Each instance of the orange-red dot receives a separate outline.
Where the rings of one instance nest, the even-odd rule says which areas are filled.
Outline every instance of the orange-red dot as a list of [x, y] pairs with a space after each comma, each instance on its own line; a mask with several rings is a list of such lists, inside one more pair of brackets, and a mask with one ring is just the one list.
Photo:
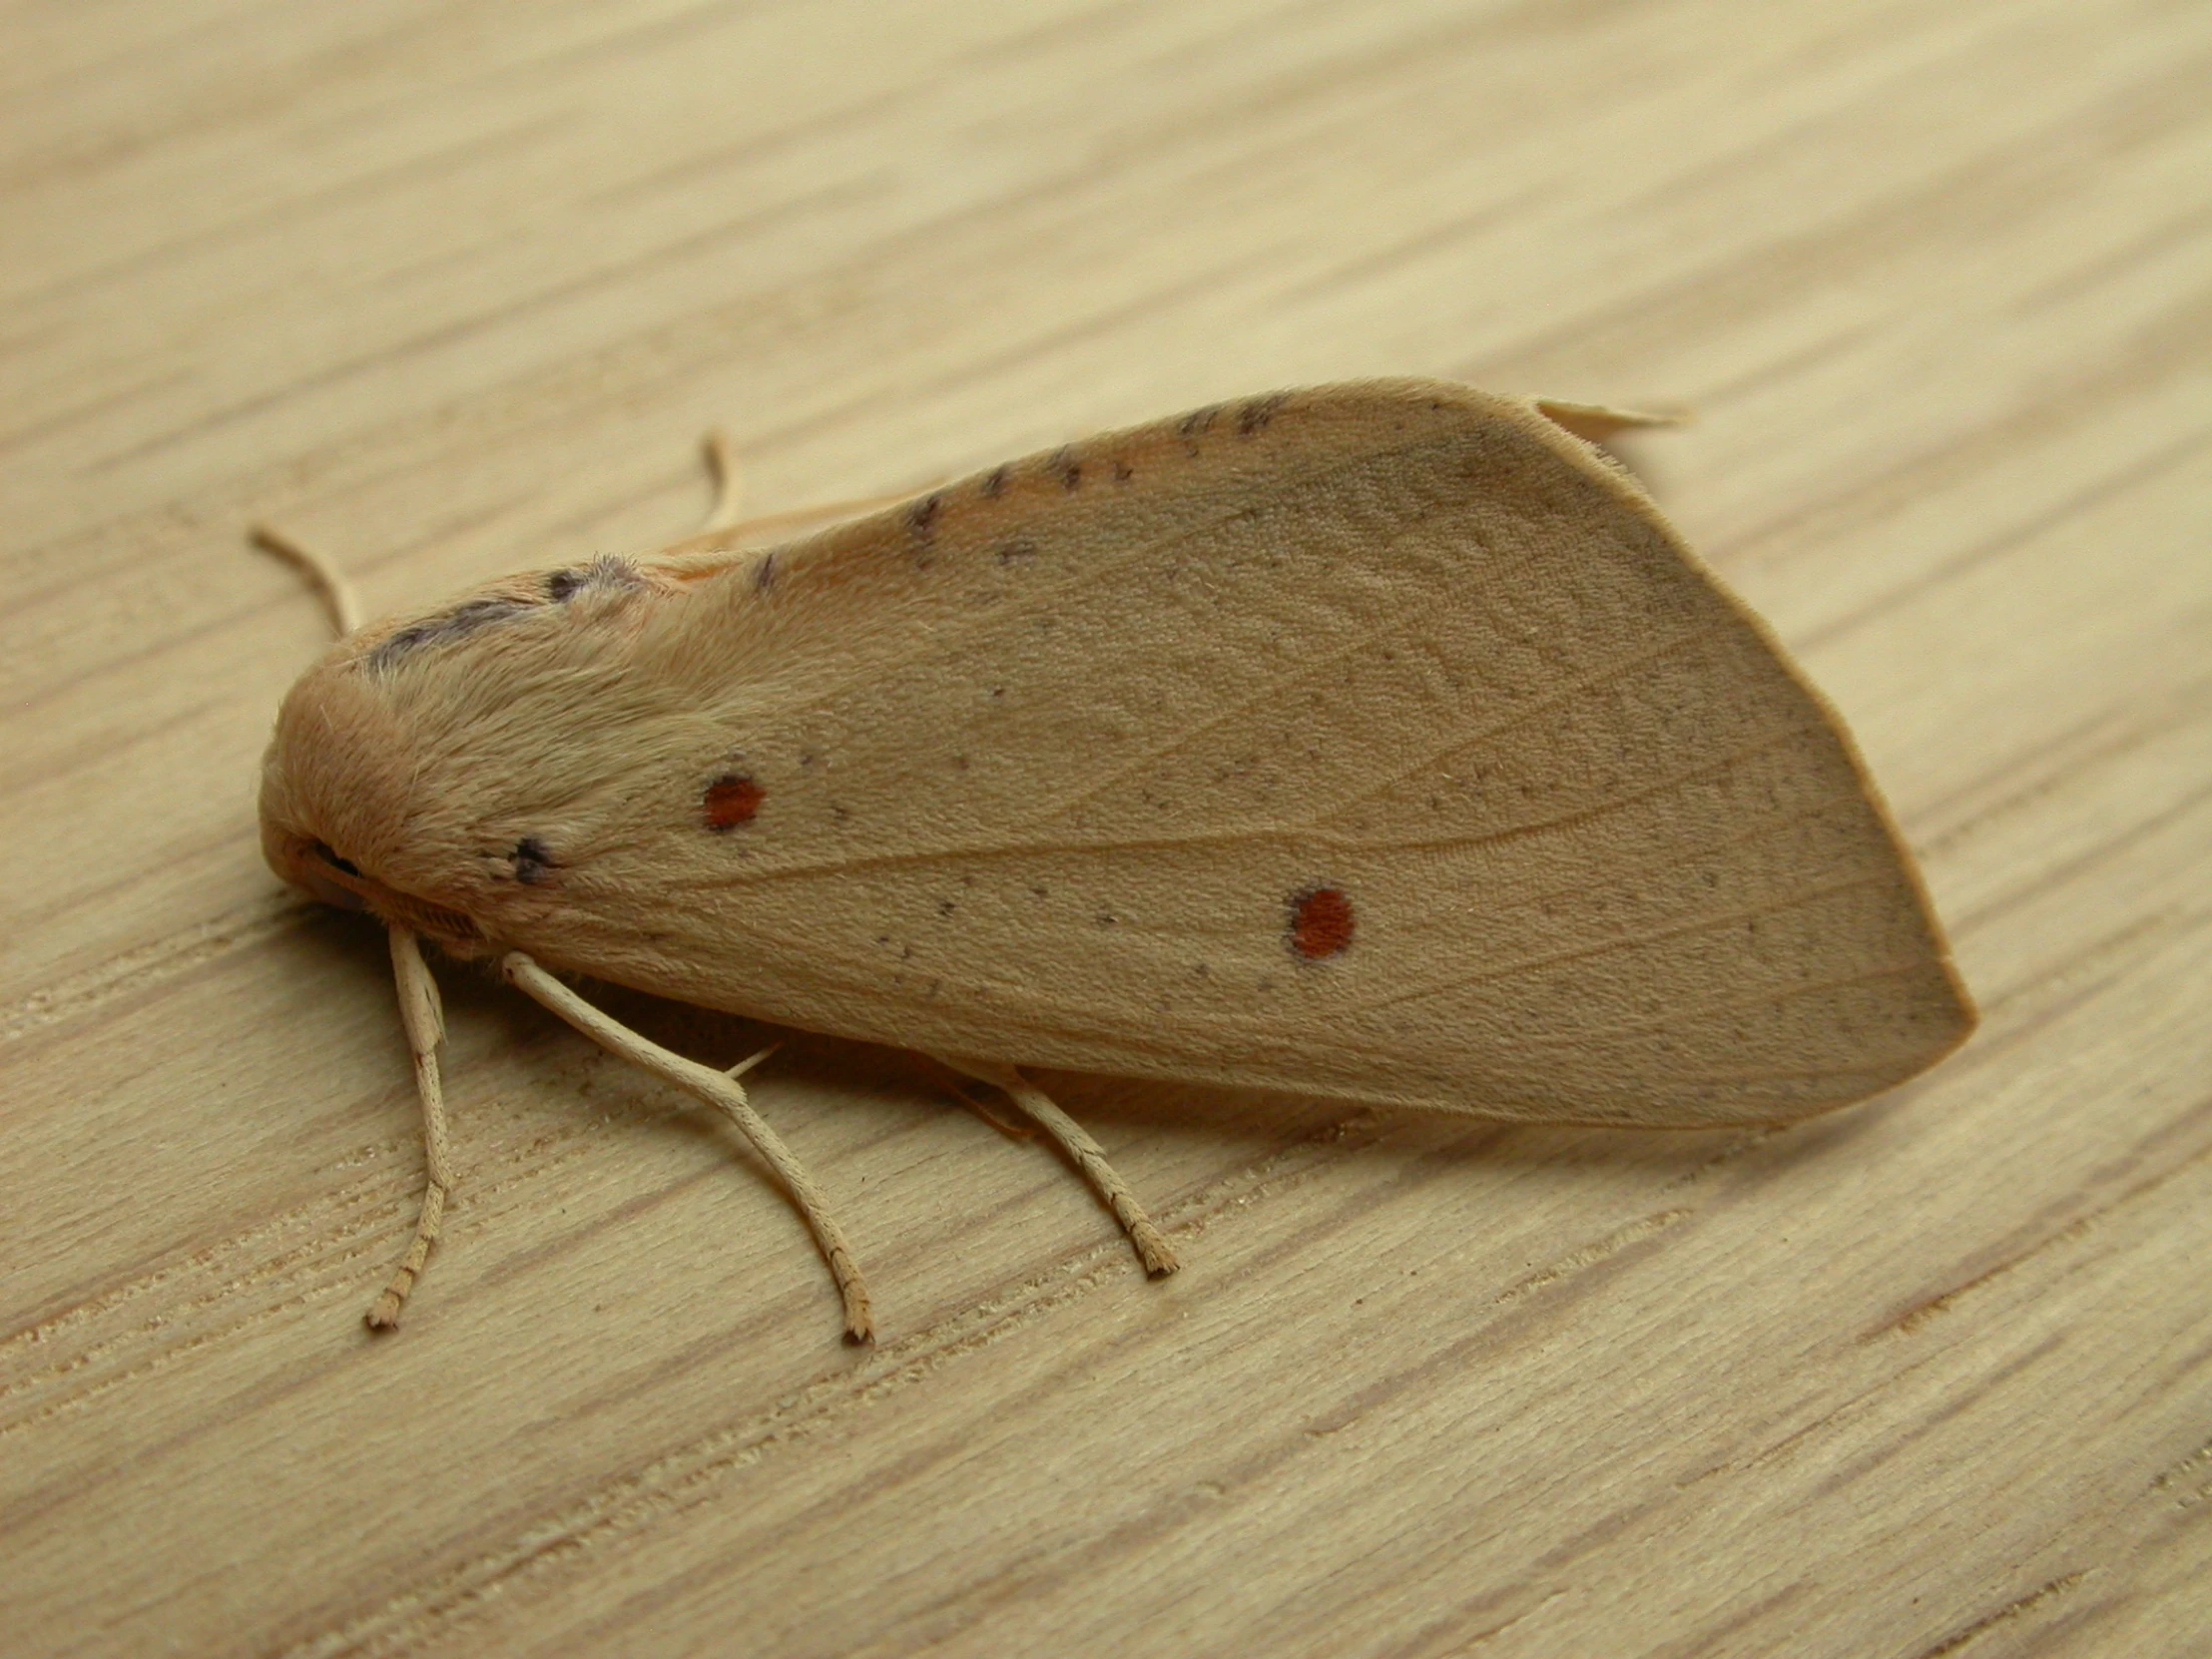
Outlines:
[[1351, 943], [1355, 928], [1354, 910], [1348, 897], [1340, 888], [1325, 886], [1298, 892], [1291, 900], [1291, 942], [1295, 951], [1306, 960], [1319, 960], [1342, 953]]
[[765, 797], [765, 790], [749, 776], [731, 774], [718, 778], [706, 790], [703, 803], [706, 824], [712, 830], [723, 831], [752, 823]]

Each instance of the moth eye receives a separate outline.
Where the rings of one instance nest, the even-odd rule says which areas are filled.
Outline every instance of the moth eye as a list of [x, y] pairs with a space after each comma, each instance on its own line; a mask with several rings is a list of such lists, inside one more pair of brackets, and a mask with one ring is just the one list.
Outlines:
[[1307, 960], [1321, 960], [1341, 953], [1350, 945], [1355, 929], [1354, 909], [1347, 895], [1335, 886], [1320, 886], [1294, 894], [1290, 902], [1290, 942], [1296, 954]]
[[562, 569], [554, 572], [545, 579], [545, 592], [548, 600], [555, 603], [567, 602], [584, 584], [586, 579], [584, 574], [573, 569]]
[[367, 907], [364, 898], [348, 883], [341, 883], [321, 873], [316, 866], [356, 879], [362, 879], [358, 866], [338, 854], [324, 842], [314, 840], [306, 848], [311, 861], [302, 860], [295, 870], [295, 880], [320, 902], [343, 910], [362, 911]]
[[339, 855], [325, 843], [318, 841], [311, 846], [312, 854], [330, 866], [346, 874], [356, 877], [360, 876], [360, 870], [353, 862]]
[[720, 832], [752, 823], [765, 797], [765, 791], [750, 775], [726, 774], [709, 784], [703, 799], [705, 822], [710, 830]]

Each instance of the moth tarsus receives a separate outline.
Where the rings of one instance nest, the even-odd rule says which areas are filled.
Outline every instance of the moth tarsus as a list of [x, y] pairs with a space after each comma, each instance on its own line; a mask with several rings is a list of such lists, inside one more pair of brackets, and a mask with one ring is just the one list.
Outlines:
[[1163, 1277], [1176, 1271], [1179, 1265], [1173, 1249], [1092, 1136], [1033, 1083], [1013, 1067], [987, 1061], [936, 1056], [948, 1068], [1002, 1090], [1064, 1150], [1123, 1227], [1149, 1277]]
[[727, 432], [718, 427], [709, 430], [703, 437], [702, 450], [715, 496], [702, 526], [702, 533], [735, 529], [740, 524], [743, 495], [742, 474], [734, 443]]
[[499, 969], [579, 1031], [724, 1112], [782, 1181], [828, 1260], [855, 1340], [873, 1329], [859, 1268], [816, 1185], [728, 1074], [665, 1051], [590, 1006], [552, 968], [779, 1024], [928, 1053], [1005, 1093], [1073, 1162], [1122, 1224], [1148, 1273], [1172, 1272], [1175, 1252], [1093, 1140], [1018, 1068], [1034, 1067], [1546, 1122], [1701, 1128], [1787, 1121], [1865, 1098], [1919, 1073], [1966, 1038], [1975, 1017], [1915, 866], [1837, 716], [1596, 441], [1673, 418], [1414, 380], [1275, 392], [1058, 447], [914, 494], [735, 524], [739, 474], [727, 438], [707, 439], [716, 497], [706, 532], [654, 555], [518, 574], [420, 615], [367, 626], [333, 565], [272, 530], [255, 536], [309, 576], [345, 636], [286, 697], [263, 771], [263, 848], [279, 875], [387, 922], [423, 1112], [428, 1180], [416, 1235], [370, 1323], [395, 1321], [430, 1254], [452, 1185], [436, 1068], [435, 991], [413, 936]]
[[1687, 407], [1669, 407], [1646, 410], [1627, 409], [1548, 398], [1533, 399], [1534, 407], [1553, 423], [1589, 443], [1599, 446], [1623, 432], [1688, 424], [1694, 417]]
[[844, 1307], [846, 1333], [855, 1343], [872, 1341], [873, 1326], [870, 1301], [856, 1261], [821, 1190], [794, 1154], [751, 1106], [745, 1090], [731, 1073], [710, 1068], [651, 1041], [594, 1006], [522, 952], [510, 951], [499, 959], [501, 976], [586, 1036], [623, 1059], [697, 1097], [723, 1113], [771, 1167], [807, 1221], [830, 1269]]
[[406, 1300], [421, 1276], [439, 1236], [444, 1210], [454, 1187], [437, 1052], [444, 1033], [442, 1008], [436, 985], [413, 931], [395, 923], [387, 928], [396, 991], [422, 1115], [426, 1183], [415, 1232], [399, 1267], [364, 1319], [372, 1330], [396, 1329]]

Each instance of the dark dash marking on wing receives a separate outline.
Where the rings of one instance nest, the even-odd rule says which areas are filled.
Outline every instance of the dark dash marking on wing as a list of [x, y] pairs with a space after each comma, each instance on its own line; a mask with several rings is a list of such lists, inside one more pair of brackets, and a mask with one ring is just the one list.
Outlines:
[[923, 546], [930, 544], [933, 539], [936, 522], [941, 511], [942, 503], [940, 494], [933, 493], [915, 502], [908, 512], [908, 523], [910, 531]]
[[1236, 428], [1240, 436], [1250, 437], [1267, 427], [1277, 413], [1289, 399], [1289, 393], [1275, 393], [1249, 401], [1241, 407]]
[[1008, 479], [1009, 467], [1005, 465], [1000, 465], [984, 476], [979, 485], [979, 491], [984, 497], [994, 499], [1003, 494]]
[[1079, 489], [1082, 475], [1082, 466], [1071, 447], [1063, 447], [1054, 453], [1047, 463], [1048, 470], [1058, 477], [1064, 489], [1071, 493]]

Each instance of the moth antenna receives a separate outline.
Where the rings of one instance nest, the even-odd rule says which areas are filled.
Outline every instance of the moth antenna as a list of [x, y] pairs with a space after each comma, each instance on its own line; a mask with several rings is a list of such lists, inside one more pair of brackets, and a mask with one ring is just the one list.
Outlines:
[[934, 1056], [948, 1068], [1001, 1089], [1066, 1151], [1124, 1228], [1149, 1276], [1160, 1277], [1177, 1271], [1179, 1263], [1170, 1244], [1108, 1160], [1098, 1142], [1014, 1067], [980, 1060]]
[[427, 1182], [413, 1240], [387, 1287], [364, 1318], [370, 1329], [395, 1329], [409, 1293], [423, 1273], [429, 1253], [438, 1238], [444, 1207], [453, 1188], [446, 1121], [436, 1052], [444, 1033], [442, 1008], [436, 984], [421, 953], [415, 933], [394, 924], [388, 930], [399, 1007], [412, 1055], [414, 1077], [422, 1111]]
[[743, 494], [742, 478], [733, 443], [728, 433], [720, 428], [713, 428], [705, 435], [702, 446], [711, 481], [715, 491], [715, 499], [701, 530], [702, 534], [734, 528], [738, 523]]
[[501, 976], [607, 1050], [705, 1101], [728, 1116], [784, 1183], [813, 1232], [834, 1278], [842, 1303], [848, 1340], [862, 1344], [874, 1340], [869, 1299], [851, 1251], [825, 1198], [801, 1164], [764, 1120], [752, 1109], [744, 1088], [731, 1076], [663, 1048], [600, 1011], [520, 951], [500, 958]]
[[339, 638], [356, 631], [362, 622], [361, 608], [352, 585], [326, 556], [262, 522], [249, 527], [250, 540], [258, 547], [286, 561], [304, 576], [320, 597]]

